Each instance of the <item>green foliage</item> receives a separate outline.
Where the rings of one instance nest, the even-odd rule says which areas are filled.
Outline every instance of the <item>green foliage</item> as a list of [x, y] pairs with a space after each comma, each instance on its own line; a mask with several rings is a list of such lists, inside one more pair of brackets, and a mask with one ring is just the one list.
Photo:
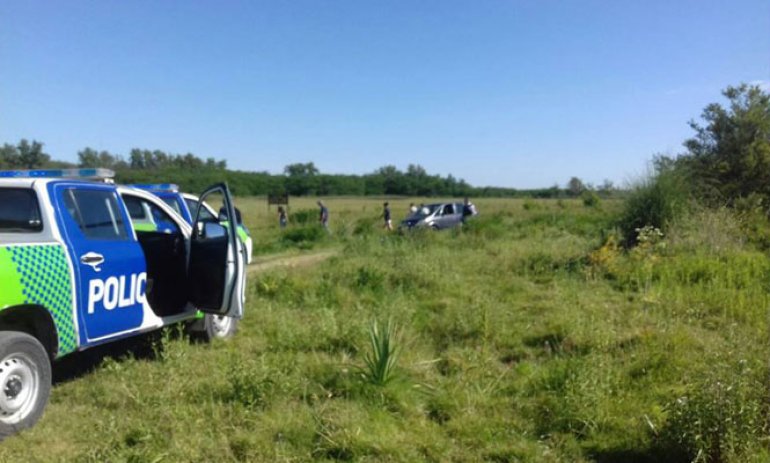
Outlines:
[[256, 408], [263, 407], [267, 403], [269, 394], [274, 386], [273, 382], [270, 377], [259, 373], [253, 364], [246, 363], [236, 357], [228, 367], [227, 374], [227, 379], [229, 383], [230, 389], [224, 397], [247, 408]]
[[584, 206], [589, 207], [598, 207], [601, 201], [598, 194], [592, 190], [586, 190], [581, 194], [581, 198]]
[[47, 167], [55, 167], [52, 163], [49, 155], [43, 152], [43, 144], [34, 140], [30, 143], [27, 139], [21, 139], [17, 145], [4, 144], [0, 149], [0, 168], [11, 169], [33, 169]]
[[707, 106], [702, 113], [703, 125], [693, 122], [689, 123], [696, 133], [694, 137], [684, 143], [689, 153], [678, 160], [679, 167], [688, 172], [693, 182], [697, 185], [701, 196], [732, 204], [739, 198], [755, 194], [770, 198], [770, 95], [759, 87], [744, 84], [736, 87], [729, 87], [722, 93], [729, 103], [726, 108], [716, 102]]
[[382, 386], [393, 380], [396, 371], [398, 359], [400, 354], [399, 335], [396, 325], [390, 319], [385, 326], [380, 327], [376, 321], [373, 322], [369, 330], [369, 342], [371, 350], [365, 354], [364, 361], [366, 366], [362, 370], [362, 376], [365, 381], [378, 386]]
[[636, 243], [638, 231], [646, 226], [650, 226], [665, 231], [671, 222], [682, 215], [691, 203], [690, 194], [686, 183], [680, 172], [672, 169], [659, 169], [657, 172], [638, 182], [626, 199], [624, 210], [619, 220], [618, 225], [627, 244], [632, 245]]
[[[377, 226], [366, 235], [354, 235], [355, 226], [379, 215], [381, 199], [328, 198], [336, 222], [349, 223], [318, 244], [336, 248], [334, 258], [306, 261], [321, 253], [290, 252], [262, 258], [249, 275], [245, 316], [234, 339], [203, 346], [167, 335], [162, 352], [150, 357], [118, 357], [57, 385], [43, 420], [33, 429], [2, 442], [0, 460], [61, 461], [353, 461], [688, 462], [698, 458], [727, 463], [768, 462], [767, 355], [770, 260], [746, 235], [741, 212], [731, 209], [697, 208], [671, 221], [661, 236], [652, 226], [642, 231], [639, 246], [623, 250], [612, 227], [624, 204], [603, 198], [601, 208], [585, 208], [580, 199], [528, 200], [537, 207], [525, 211], [522, 200], [478, 199], [480, 215], [456, 232], [389, 234]], [[257, 242], [282, 243], [282, 232], [260, 198], [237, 198]], [[384, 371], [389, 362], [378, 351], [398, 354], [384, 387], [362, 376], [363, 371]], [[373, 337], [371, 320], [400, 320], [397, 337], [384, 343], [383, 321]], [[296, 198], [295, 210], [312, 209], [316, 198]], [[410, 199], [392, 199], [393, 210], [406, 212]], [[75, 357], [76, 366], [91, 357]]]
[[319, 242], [323, 240], [326, 235], [326, 233], [320, 225], [307, 225], [305, 226], [290, 228], [283, 232], [281, 239], [284, 243], [296, 246], [301, 249], [309, 249]]
[[662, 438], [683, 447], [691, 462], [702, 463], [729, 461], [746, 461], [747, 456], [759, 450], [755, 444], [770, 434], [770, 405], [767, 400], [768, 370], [760, 359], [742, 359], [733, 364], [730, 358], [710, 365], [709, 370], [699, 372], [698, 378], [686, 394], [667, 404], [668, 419], [662, 431]]
[[577, 177], [572, 177], [569, 181], [567, 185], [567, 191], [569, 195], [573, 197], [577, 197], [581, 195], [587, 189], [583, 182]]
[[319, 218], [319, 209], [303, 209], [292, 213], [289, 219], [291, 224], [306, 225], [312, 224], [318, 222]]

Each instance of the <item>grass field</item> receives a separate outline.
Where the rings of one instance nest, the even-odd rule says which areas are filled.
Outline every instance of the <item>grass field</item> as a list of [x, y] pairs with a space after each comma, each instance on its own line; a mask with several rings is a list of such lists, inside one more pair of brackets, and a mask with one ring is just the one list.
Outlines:
[[[651, 231], [633, 252], [618, 249], [612, 228], [622, 203], [605, 201], [596, 209], [577, 201], [477, 200], [481, 215], [463, 230], [405, 234], [384, 232], [379, 221], [382, 199], [328, 198], [332, 234], [318, 233], [313, 199], [293, 200], [291, 212], [296, 220], [283, 234], [261, 198], [237, 201], [253, 234], [256, 259], [334, 249], [333, 257], [297, 268], [276, 267], [250, 276], [246, 316], [235, 339], [210, 345], [193, 344], [169, 331], [150, 348], [127, 354], [123, 347], [81, 354], [57, 366], [58, 382], [44, 417], [35, 428], [0, 444], [0, 461], [169, 462], [303, 461], [678, 462], [695, 461], [770, 462], [770, 395], [768, 325], [770, 266], [766, 255], [747, 244], [718, 212], [688, 218], [662, 238]], [[390, 200], [395, 217], [402, 217], [410, 200]], [[373, 350], [371, 337], [376, 322], [379, 355]]]

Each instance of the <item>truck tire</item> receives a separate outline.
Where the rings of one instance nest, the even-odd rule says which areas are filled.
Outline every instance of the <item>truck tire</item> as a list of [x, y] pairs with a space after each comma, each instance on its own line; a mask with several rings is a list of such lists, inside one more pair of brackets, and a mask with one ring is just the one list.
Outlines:
[[237, 331], [238, 319], [225, 316], [220, 316], [206, 313], [203, 318], [199, 320], [191, 327], [190, 335], [195, 341], [210, 342], [216, 339], [228, 339], [234, 336]]
[[52, 377], [50, 360], [45, 349], [37, 339], [25, 333], [13, 331], [0, 331], [0, 440], [34, 425], [42, 416], [50, 395]]

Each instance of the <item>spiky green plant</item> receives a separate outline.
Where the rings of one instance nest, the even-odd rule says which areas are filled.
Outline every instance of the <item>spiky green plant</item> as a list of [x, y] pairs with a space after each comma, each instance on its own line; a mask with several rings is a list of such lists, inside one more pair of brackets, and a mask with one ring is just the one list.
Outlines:
[[381, 329], [378, 325], [377, 320], [373, 322], [369, 330], [369, 334], [371, 351], [366, 353], [364, 359], [365, 363], [365, 367], [362, 372], [362, 377], [368, 382], [375, 385], [383, 386], [389, 382], [394, 378], [396, 366], [400, 352], [399, 343], [399, 335], [397, 327], [390, 319], [387, 324]]

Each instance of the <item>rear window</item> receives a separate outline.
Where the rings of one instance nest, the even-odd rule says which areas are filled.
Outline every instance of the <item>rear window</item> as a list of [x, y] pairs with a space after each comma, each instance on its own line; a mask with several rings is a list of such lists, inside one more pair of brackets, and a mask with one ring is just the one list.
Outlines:
[[39, 206], [36, 194], [32, 189], [24, 188], [0, 188], [0, 233], [19, 233], [40, 232], [43, 228]]

